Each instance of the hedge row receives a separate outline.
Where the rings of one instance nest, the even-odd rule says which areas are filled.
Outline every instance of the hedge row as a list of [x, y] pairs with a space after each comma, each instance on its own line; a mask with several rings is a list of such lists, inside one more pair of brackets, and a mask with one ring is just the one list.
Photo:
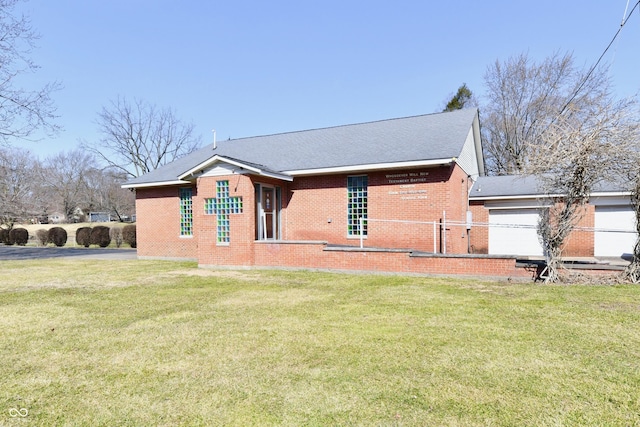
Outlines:
[[[81, 246], [88, 247], [93, 244], [103, 248], [110, 246], [112, 239], [119, 249], [124, 241], [133, 248], [137, 247], [136, 236], [136, 226], [132, 224], [121, 227], [116, 227], [112, 228], [104, 226], [86, 227], [78, 228], [76, 232], [76, 243]], [[51, 243], [58, 247], [64, 246], [67, 241], [67, 233], [65, 229], [61, 227], [54, 227], [48, 230], [42, 229], [36, 231], [35, 237], [40, 245], [45, 246]], [[10, 230], [0, 228], [0, 243], [7, 245], [19, 245], [23, 246], [27, 244], [29, 237], [27, 229], [17, 227]]]
[[8, 245], [17, 245], [24, 246], [28, 241], [29, 235], [27, 230], [23, 228], [13, 228], [10, 230], [0, 228], [0, 240], [3, 244]]
[[121, 228], [119, 227], [110, 228], [105, 226], [85, 227], [78, 228], [76, 232], [76, 243], [80, 246], [88, 247], [91, 245], [96, 245], [102, 247], [110, 246], [112, 239], [118, 248], [119, 248], [123, 242], [129, 244], [132, 248], [136, 248], [136, 226], [131, 224]]

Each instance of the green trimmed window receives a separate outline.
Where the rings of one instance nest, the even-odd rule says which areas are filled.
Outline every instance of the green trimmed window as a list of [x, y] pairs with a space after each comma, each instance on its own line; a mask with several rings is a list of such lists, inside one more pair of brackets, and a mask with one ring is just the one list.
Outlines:
[[180, 236], [193, 236], [193, 213], [192, 188], [180, 188], [179, 192], [180, 202]]
[[368, 177], [366, 176], [352, 176], [347, 178], [347, 194], [348, 198], [347, 207], [347, 217], [348, 236], [360, 236], [360, 227], [359, 218], [364, 218], [362, 234], [367, 236], [367, 224], [366, 220], [367, 216], [367, 205]]

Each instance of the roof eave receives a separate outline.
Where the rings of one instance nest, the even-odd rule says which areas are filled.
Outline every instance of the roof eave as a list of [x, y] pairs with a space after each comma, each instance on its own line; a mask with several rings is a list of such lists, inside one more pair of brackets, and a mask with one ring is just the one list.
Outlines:
[[[539, 199], [550, 198], [560, 198], [565, 196], [557, 192], [557, 194], [537, 194], [515, 195], [506, 195], [484, 196], [470, 196], [469, 201], [482, 201], [505, 200]], [[630, 191], [612, 191], [608, 192], [594, 192], [590, 194], [589, 198], [602, 197], [626, 197], [630, 195]]]
[[604, 192], [594, 192], [589, 196], [592, 197], [623, 197], [630, 196], [632, 192], [628, 191], [612, 191], [606, 192], [602, 191]]
[[125, 184], [121, 185], [121, 188], [126, 189], [144, 188], [153, 187], [171, 186], [176, 185], [180, 185], [191, 184], [191, 182], [186, 180], [174, 180], [170, 181], [159, 181], [155, 182], [137, 183]]
[[456, 162], [456, 158], [447, 158], [443, 159], [424, 160], [414, 161], [398, 162], [371, 164], [355, 165], [320, 168], [283, 171], [282, 172], [292, 176], [306, 176], [328, 174], [349, 173], [354, 172], [377, 171], [382, 170], [403, 169], [417, 167], [428, 167], [448, 165]]
[[562, 197], [562, 194], [529, 194], [525, 195], [507, 195], [485, 196], [470, 196], [469, 199], [471, 201], [481, 201], [504, 200], [513, 200], [532, 199], [536, 199], [553, 198]]

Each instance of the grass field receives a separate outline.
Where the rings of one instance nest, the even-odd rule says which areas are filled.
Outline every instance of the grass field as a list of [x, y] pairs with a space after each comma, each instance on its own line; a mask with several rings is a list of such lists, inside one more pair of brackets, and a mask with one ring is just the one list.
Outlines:
[[344, 275], [313, 272], [212, 271], [197, 269], [195, 264], [153, 261], [49, 261], [0, 263], [0, 425], [147, 426], [205, 425], [256, 426], [575, 426], [640, 426], [640, 289], [636, 286], [551, 286], [395, 276]]

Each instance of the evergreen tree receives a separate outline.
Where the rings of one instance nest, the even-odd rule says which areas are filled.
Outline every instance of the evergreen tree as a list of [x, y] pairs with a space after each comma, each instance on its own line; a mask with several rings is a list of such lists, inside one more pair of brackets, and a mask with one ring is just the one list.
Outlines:
[[471, 90], [467, 86], [464, 82], [458, 89], [456, 93], [446, 105], [443, 112], [449, 112], [461, 109], [472, 106], [477, 106], [477, 103], [474, 98]]

